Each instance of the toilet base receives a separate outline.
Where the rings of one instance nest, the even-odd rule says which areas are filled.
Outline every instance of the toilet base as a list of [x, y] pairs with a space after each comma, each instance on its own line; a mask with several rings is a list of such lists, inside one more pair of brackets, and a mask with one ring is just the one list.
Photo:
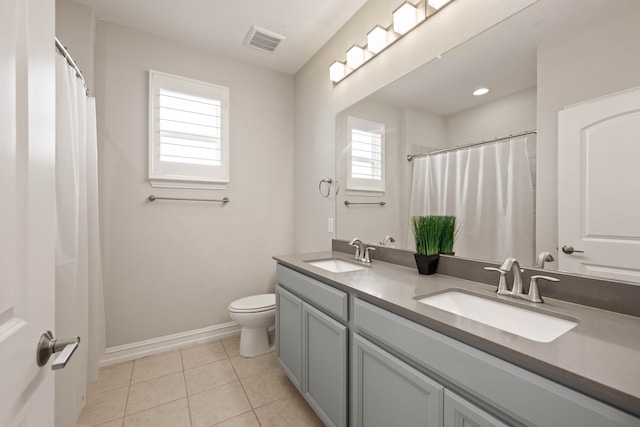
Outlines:
[[255, 357], [263, 355], [272, 351], [272, 349], [269, 344], [269, 337], [267, 328], [254, 329], [245, 327], [241, 329], [240, 343], [239, 352], [242, 357]]

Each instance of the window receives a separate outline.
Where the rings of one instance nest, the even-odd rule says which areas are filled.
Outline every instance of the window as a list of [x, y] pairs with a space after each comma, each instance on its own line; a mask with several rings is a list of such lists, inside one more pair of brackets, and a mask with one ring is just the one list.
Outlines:
[[350, 150], [348, 150], [347, 163], [347, 190], [381, 192], [385, 192], [384, 152], [385, 128], [384, 124], [372, 122], [350, 116], [347, 120], [348, 134], [350, 142]]
[[150, 70], [149, 75], [149, 109], [150, 113], [149, 160], [149, 180], [153, 187], [224, 189], [229, 181], [228, 152], [228, 88]]

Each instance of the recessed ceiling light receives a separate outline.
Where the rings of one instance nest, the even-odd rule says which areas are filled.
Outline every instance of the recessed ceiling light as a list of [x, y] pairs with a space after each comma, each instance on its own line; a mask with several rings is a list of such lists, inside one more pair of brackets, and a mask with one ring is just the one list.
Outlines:
[[490, 91], [489, 90], [488, 88], [478, 88], [480, 89], [476, 89], [473, 93], [474, 96], [481, 96], [486, 94]]

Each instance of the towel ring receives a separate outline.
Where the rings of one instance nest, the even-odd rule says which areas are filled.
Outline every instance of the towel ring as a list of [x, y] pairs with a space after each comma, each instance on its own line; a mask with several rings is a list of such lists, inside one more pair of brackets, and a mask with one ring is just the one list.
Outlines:
[[[331, 177], [320, 180], [318, 187], [318, 189], [320, 193], [323, 198], [328, 198], [331, 192], [331, 184], [335, 182], [336, 188], [335, 196], [339, 193], [340, 189], [338, 181], [330, 178]], [[324, 193], [322, 184], [324, 183], [327, 184], [327, 191], [325, 192]]]

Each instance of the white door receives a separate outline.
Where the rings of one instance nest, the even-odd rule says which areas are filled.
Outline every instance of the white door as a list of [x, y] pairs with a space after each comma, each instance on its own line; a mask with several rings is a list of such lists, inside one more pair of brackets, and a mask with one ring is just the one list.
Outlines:
[[558, 189], [559, 199], [559, 267], [563, 270], [613, 279], [640, 282], [640, 88], [600, 98], [567, 108], [559, 113]]
[[54, 326], [54, 186], [55, 134], [54, 2], [50, 0], [1, 0], [0, 5], [0, 135], [0, 426], [48, 427], [53, 425], [54, 413], [54, 377], [49, 364], [41, 368], [36, 364], [36, 349], [41, 334]]

